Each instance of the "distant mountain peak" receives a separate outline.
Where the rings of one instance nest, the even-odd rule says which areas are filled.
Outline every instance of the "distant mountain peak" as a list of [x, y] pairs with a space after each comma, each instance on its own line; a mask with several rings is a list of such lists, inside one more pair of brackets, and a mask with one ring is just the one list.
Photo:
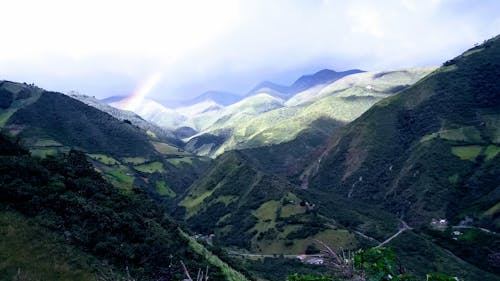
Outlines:
[[333, 70], [327, 69], [323, 69], [311, 75], [303, 75], [298, 79], [290, 86], [294, 91], [299, 92], [308, 88], [321, 84], [331, 83], [345, 76], [357, 73], [364, 72], [364, 71], [358, 69], [354, 69], [340, 72], [337, 72]]
[[249, 96], [261, 93], [263, 92], [273, 96], [281, 98], [286, 100], [292, 97], [296, 94], [307, 89], [318, 85], [325, 84], [329, 84], [345, 76], [362, 72], [365, 72], [359, 69], [355, 69], [339, 72], [328, 69], [323, 69], [311, 74], [307, 75], [303, 75], [300, 77], [289, 86], [280, 85], [270, 81], [264, 81], [260, 83], [251, 90], [246, 96]]
[[243, 98], [239, 95], [234, 93], [223, 91], [215, 90], [211, 90], [205, 92], [200, 95], [186, 101], [180, 102], [178, 107], [185, 107], [197, 104], [199, 103], [212, 101], [213, 102], [220, 105], [225, 106], [235, 103]]

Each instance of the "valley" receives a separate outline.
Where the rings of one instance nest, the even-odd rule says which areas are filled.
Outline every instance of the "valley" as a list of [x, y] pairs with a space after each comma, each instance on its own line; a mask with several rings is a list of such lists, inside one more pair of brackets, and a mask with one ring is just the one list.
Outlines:
[[[266, 81], [244, 94], [212, 91], [170, 107], [145, 97], [132, 105], [130, 97], [101, 100], [74, 92], [66, 94], [48, 91], [31, 84], [0, 80], [0, 192], [0, 278], [11, 281], [22, 273], [34, 280], [99, 280], [184, 280], [184, 264], [196, 271], [209, 267], [210, 280], [284, 280], [291, 274], [336, 274], [328, 265], [323, 243], [337, 253], [357, 255], [391, 249], [397, 257], [398, 272], [422, 278], [430, 273], [439, 272], [465, 280], [500, 281], [500, 40], [497, 36], [436, 67], [422, 67], [384, 71], [351, 70], [340, 72], [325, 69], [299, 78], [288, 86]], [[131, 274], [138, 279], [121, 279]]]

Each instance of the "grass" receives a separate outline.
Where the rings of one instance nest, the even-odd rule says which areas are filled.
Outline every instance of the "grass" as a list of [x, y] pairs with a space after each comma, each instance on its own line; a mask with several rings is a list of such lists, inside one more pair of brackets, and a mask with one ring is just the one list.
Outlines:
[[349, 231], [344, 229], [340, 230], [327, 229], [327, 230], [321, 232], [314, 236], [314, 239], [322, 241], [333, 248], [338, 250], [343, 249], [353, 249], [357, 247], [356, 240], [354, 234], [349, 232]]
[[[357, 244], [355, 236], [346, 230], [327, 229], [303, 239], [299, 239], [289, 240], [286, 236], [292, 232], [298, 231], [303, 227], [308, 227], [302, 223], [291, 225], [286, 225], [283, 227], [277, 227], [277, 210], [281, 208], [280, 217], [286, 218], [295, 215], [300, 215], [305, 213], [305, 208], [299, 206], [298, 203], [300, 199], [293, 194], [290, 193], [284, 196], [283, 200], [288, 201], [292, 201], [295, 203], [282, 206], [282, 202], [275, 200], [267, 201], [252, 213], [257, 217], [258, 221], [252, 229], [258, 232], [252, 239], [252, 247], [255, 251], [267, 254], [299, 254], [304, 252], [307, 247], [313, 243], [315, 239], [321, 240], [335, 248], [354, 248]], [[278, 231], [275, 238], [267, 240], [267, 238], [259, 240], [259, 233], [263, 233], [275, 227]], [[308, 220], [311, 218], [301, 217], [300, 221]]]
[[425, 136], [422, 138], [421, 142], [429, 141], [436, 138], [439, 138], [447, 140], [454, 141], [474, 143], [479, 143], [483, 141], [481, 137], [480, 132], [473, 126], [460, 127], [462, 128], [444, 130]]
[[213, 201], [214, 204], [218, 202], [224, 203], [226, 206], [233, 202], [237, 201], [239, 197], [237, 196], [229, 195], [225, 195], [217, 198]]
[[496, 204], [486, 211], [484, 212], [482, 216], [484, 217], [485, 216], [493, 216], [499, 213], [500, 213], [500, 202]]
[[63, 146], [62, 144], [54, 140], [50, 139], [38, 139], [33, 145], [33, 146], [38, 147], [42, 147], [59, 146]]
[[120, 162], [113, 158], [104, 154], [86, 154], [92, 159], [98, 161], [105, 165], [119, 165], [120, 163]]
[[136, 165], [142, 164], [146, 162], [146, 159], [142, 157], [124, 157], [126, 158], [122, 158], [122, 160], [123, 162], [131, 164]]
[[44, 158], [50, 155], [54, 155], [58, 154], [58, 150], [55, 148], [31, 148], [30, 151], [32, 156], [43, 158]]
[[188, 212], [188, 216], [190, 216], [194, 210], [193, 209], [203, 202], [204, 199], [212, 195], [212, 193], [216, 190], [214, 189], [207, 191], [197, 196], [193, 195], [189, 195], [184, 198], [179, 204], [180, 205], [186, 207], [186, 208]]
[[134, 178], [131, 174], [129, 169], [126, 166], [120, 165], [117, 166], [105, 168], [103, 172], [105, 177], [110, 181], [110, 183], [119, 188], [127, 191], [132, 189], [134, 180]]
[[500, 152], [500, 146], [492, 145], [488, 145], [485, 150], [484, 153], [486, 157], [485, 159], [488, 161], [494, 159]]
[[[19, 109], [34, 102], [40, 97], [40, 93], [38, 93], [32, 92], [32, 96], [26, 99], [16, 100], [11, 104], [9, 108], [5, 109], [0, 109], [0, 128], [4, 127], [7, 123], [10, 117], [16, 113]], [[10, 89], [13, 90], [15, 89]]]
[[194, 239], [179, 229], [181, 235], [187, 239], [190, 247], [196, 252], [201, 255], [212, 265], [220, 269], [224, 276], [227, 281], [249, 281], [246, 277], [239, 272], [230, 267], [230, 266], [208, 250]]
[[438, 70], [438, 72], [450, 72], [455, 71], [459, 68], [454, 64], [446, 66], [441, 66]]
[[277, 210], [281, 204], [280, 202], [275, 200], [271, 200], [264, 203], [255, 211], [253, 213], [258, 219], [258, 221], [254, 227], [254, 229], [260, 232], [263, 232], [269, 229], [274, 227], [276, 223], [276, 218]]
[[4, 127], [8, 120], [15, 111], [9, 110], [1, 110], [0, 113], [0, 127]]
[[149, 130], [148, 131], [147, 129], [146, 134], [152, 138], [157, 139], [158, 139], [157, 135], [153, 132]]
[[167, 159], [167, 161], [175, 166], [178, 166], [182, 164], [183, 163], [190, 165], [194, 164], [193, 163], [192, 157], [185, 157], [181, 158], [171, 158]]
[[19, 270], [27, 280], [55, 280], [94, 281], [96, 278], [93, 267], [97, 262], [91, 257], [70, 246], [65, 245], [64, 239], [40, 226], [32, 220], [12, 212], [0, 212], [0, 280], [18, 280], [14, 278]]
[[314, 236], [303, 239], [297, 239], [290, 241], [294, 244], [290, 245], [285, 238], [287, 234], [300, 228], [299, 226], [287, 226], [284, 232], [280, 235], [279, 239], [276, 239], [268, 241], [258, 241], [257, 244], [260, 249], [259, 253], [268, 254], [303, 254], [308, 246], [314, 244], [314, 240], [320, 240], [336, 250], [345, 249], [355, 249], [358, 245], [356, 238], [353, 234], [346, 230], [340, 230], [328, 229], [318, 233]]
[[451, 152], [462, 160], [469, 160], [474, 161], [477, 156], [481, 153], [482, 147], [478, 145], [468, 145], [466, 146], [455, 146], [451, 148]]
[[158, 193], [159, 194], [163, 196], [167, 196], [172, 198], [176, 196], [176, 193], [168, 187], [164, 181], [158, 181], [156, 184], [156, 190]]
[[297, 214], [301, 214], [305, 213], [306, 209], [305, 207], [301, 207], [297, 202], [296, 204], [288, 204], [282, 207], [281, 210], [281, 215], [280, 217], [286, 218]]
[[264, 203], [255, 211], [255, 215], [259, 218], [259, 220], [265, 221], [263, 220], [274, 220], [276, 217], [276, 213], [277, 209], [281, 204], [280, 202], [275, 200], [271, 200]]
[[464, 56], [465, 57], [481, 51], [485, 49], [484, 48], [480, 48], [478, 49], [470, 50], [462, 54], [462, 56]]
[[158, 172], [160, 173], [164, 171], [163, 164], [160, 162], [155, 161], [150, 163], [134, 166], [134, 169], [146, 173], [153, 173]]
[[300, 199], [294, 194], [290, 192], [289, 192], [284, 196], [284, 200], [298, 202]]
[[455, 141], [472, 142], [481, 142], [482, 140], [480, 133], [475, 127], [471, 126], [466, 126], [468, 127], [457, 128], [459, 129], [446, 130], [439, 133], [439, 137], [443, 139]]
[[173, 146], [166, 143], [158, 142], [154, 141], [150, 143], [152, 143], [156, 151], [162, 154], [168, 154], [181, 155], [186, 154], [178, 148]]

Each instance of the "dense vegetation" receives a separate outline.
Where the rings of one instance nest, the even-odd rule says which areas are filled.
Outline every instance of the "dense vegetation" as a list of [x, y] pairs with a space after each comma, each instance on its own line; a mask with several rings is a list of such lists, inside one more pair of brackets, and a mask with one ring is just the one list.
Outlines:
[[[235, 246], [258, 252], [277, 253], [295, 250], [297, 254], [311, 246], [298, 242], [326, 232], [329, 237], [338, 237], [334, 242], [336, 247], [350, 248], [375, 246], [402, 230], [390, 243], [411, 274], [422, 277], [431, 270], [458, 275], [466, 280], [498, 280], [498, 240], [500, 189], [500, 130], [500, 106], [498, 102], [500, 67], [500, 40], [495, 38], [464, 53], [412, 86], [402, 88], [400, 93], [381, 101], [355, 121], [338, 131], [325, 143], [325, 133], [315, 129], [323, 126], [332, 131], [339, 127], [331, 120], [319, 120], [318, 125], [289, 143], [226, 153], [217, 158], [212, 168], [185, 193], [178, 212], [195, 229], [203, 233], [214, 233], [224, 245]], [[314, 209], [303, 213], [283, 214], [295, 209], [286, 203], [297, 200], [314, 204]], [[276, 180], [265, 184], [262, 194], [256, 187], [273, 176]], [[332, 228], [349, 234], [340, 239], [338, 231], [331, 235]], [[243, 238], [235, 241], [231, 236]]]
[[459, 277], [440, 273], [428, 273], [421, 277], [417, 278], [407, 273], [404, 267], [397, 258], [397, 256], [391, 248], [377, 247], [364, 250], [360, 250], [352, 254], [348, 257], [344, 256], [340, 256], [336, 253], [329, 252], [326, 256], [327, 266], [331, 271], [327, 274], [312, 274], [302, 275], [296, 273], [288, 276], [287, 281], [326, 281], [330, 280], [343, 281], [404, 281], [419, 280], [434, 281], [459, 281], [464, 280]]
[[[313, 177], [305, 181], [311, 188], [320, 192], [325, 206], [324, 213], [338, 205], [339, 198], [352, 206], [363, 204], [368, 208], [385, 208], [417, 228], [432, 229], [413, 237], [417, 240], [435, 241], [438, 245], [451, 251], [457, 256], [486, 271], [497, 273], [500, 265], [495, 257], [499, 250], [498, 237], [499, 223], [498, 203], [500, 199], [500, 165], [498, 150], [500, 142], [498, 132], [500, 113], [499, 93], [500, 89], [500, 38], [494, 38], [448, 62], [441, 68], [411, 87], [397, 95], [381, 102], [332, 137], [320, 162], [312, 164]], [[434, 220], [445, 219], [445, 227], [463, 225], [476, 229], [474, 236], [460, 229], [450, 228], [447, 232], [430, 223]], [[394, 242], [399, 253], [424, 251], [399, 242], [398, 238]], [[425, 255], [436, 258], [443, 255], [436, 248]], [[418, 261], [415, 268], [422, 268], [426, 262]], [[350, 227], [361, 230], [360, 226], [353, 225], [351, 220]], [[465, 232], [454, 237], [453, 231]], [[340, 219], [344, 214], [331, 214]], [[483, 227], [487, 230], [480, 230], [476, 227]], [[404, 259], [412, 257], [403, 255]]]
[[[181, 235], [177, 225], [168, 218], [161, 209], [139, 190], [135, 188], [133, 194], [125, 195], [105, 181], [93, 168], [83, 153], [73, 150], [64, 156], [39, 159], [31, 157], [27, 151], [0, 134], [0, 203], [1, 211], [14, 210], [28, 217], [35, 219], [37, 223], [56, 233], [63, 235], [68, 243], [104, 261], [123, 272], [127, 266], [132, 275], [145, 280], [174, 280], [182, 277], [179, 261], [183, 260], [189, 268], [203, 267], [208, 263], [203, 257], [188, 246], [189, 241]], [[223, 278], [218, 268], [211, 268], [211, 277], [215, 280]], [[35, 264], [31, 270], [36, 270]]]
[[495, 38], [469, 51], [401, 93], [379, 103], [333, 138], [332, 143], [311, 183], [313, 187], [333, 193], [340, 193], [352, 200], [364, 200], [383, 204], [415, 225], [428, 224], [432, 218], [446, 218], [456, 225], [468, 215], [479, 225], [498, 230], [498, 213], [491, 216], [482, 214], [497, 203], [500, 199], [498, 184], [500, 180], [498, 154], [486, 152], [489, 146], [493, 151], [499, 144], [497, 127], [500, 116], [500, 105], [498, 95], [500, 91], [500, 40]]
[[[389, 243], [396, 253], [380, 247], [358, 252], [353, 261], [353, 267], [370, 280], [412, 280], [408, 273], [420, 278], [431, 271], [456, 275], [467, 280], [497, 281], [500, 273], [500, 185], [500, 38], [494, 38], [445, 63], [442, 67], [413, 86], [402, 85], [385, 89], [388, 93], [403, 91], [382, 101], [350, 124], [329, 118], [315, 118], [287, 143], [224, 153], [199, 177], [210, 162], [186, 152], [126, 120], [120, 120], [67, 96], [12, 82], [0, 82], [0, 124], [3, 130], [19, 138], [16, 142], [0, 134], [0, 234], [0, 249], [12, 258], [0, 263], [0, 277], [12, 279], [19, 264], [26, 268], [29, 261], [35, 263], [28, 273], [36, 277], [84, 280], [105, 268], [121, 274], [125, 271], [142, 280], [174, 280], [182, 278], [181, 259], [192, 269], [211, 265], [210, 280], [246, 280], [221, 260], [231, 261], [217, 246], [228, 246], [238, 254], [252, 252], [270, 254], [318, 253], [311, 241], [323, 240], [337, 249], [369, 248]], [[222, 126], [227, 121], [240, 125], [251, 115], [283, 106], [282, 101], [266, 96], [252, 98], [244, 108], [230, 108], [224, 116], [208, 116], [217, 128], [217, 134], [208, 133], [192, 139], [188, 145], [198, 152], [213, 155], [227, 140], [236, 143], [248, 133], [260, 145], [273, 137], [282, 140], [282, 136], [255, 131], [259, 123], [244, 128], [244, 133]], [[296, 260], [268, 259], [241, 262], [260, 278], [281, 279], [289, 268], [299, 266]], [[365, 109], [377, 100], [373, 97], [366, 97], [364, 90], [352, 89], [323, 103], [330, 107], [346, 102], [361, 103]], [[212, 250], [221, 254], [222, 260], [183, 232], [175, 222], [164, 214], [166, 206], [173, 215], [216, 246]], [[36, 256], [22, 263], [19, 253], [29, 252], [22, 246], [31, 236], [15, 236], [16, 234], [48, 231], [36, 245]], [[299, 274], [292, 275], [289, 280], [324, 280], [330, 276], [316, 277], [306, 265]], [[68, 267], [82, 273], [71, 277], [68, 271], [45, 276], [64, 259], [69, 259]], [[297, 112], [278, 111], [271, 116], [286, 121]], [[60, 251], [53, 263], [41, 261], [48, 253]], [[427, 275], [427, 280], [450, 280], [448, 275]], [[371, 78], [377, 79], [398, 73], [385, 72]], [[340, 112], [352, 118], [363, 111], [347, 112]], [[322, 113], [325, 108], [312, 106], [311, 111]], [[19, 142], [28, 144], [33, 154], [21, 146]], [[40, 146], [46, 151], [35, 153]]]
[[[176, 211], [179, 218], [186, 217], [191, 228], [201, 233], [207, 234], [216, 232], [219, 239], [229, 245], [250, 249], [252, 237], [258, 232], [253, 228], [260, 220], [252, 213], [269, 200], [280, 200], [286, 190], [290, 190], [291, 186], [276, 177], [265, 175], [249, 166], [239, 152], [233, 152], [222, 156], [219, 162], [202, 178], [193, 184], [187, 194], [180, 203], [180, 207]], [[225, 227], [232, 231], [217, 231]]]
[[8, 121], [9, 126], [20, 125], [25, 127], [20, 136], [24, 138], [36, 136], [40, 138], [45, 137], [53, 139], [70, 147], [78, 148], [91, 153], [102, 153], [114, 155], [147, 157], [154, 154], [154, 150], [146, 135], [140, 132], [136, 127], [116, 119], [110, 115], [62, 94], [53, 92], [44, 92], [37, 101], [18, 110]]
[[172, 141], [171, 133], [164, 129], [160, 129], [130, 112], [124, 112], [106, 105], [100, 104], [93, 98], [80, 96], [69, 96], [53, 92], [49, 92], [31, 85], [0, 80], [0, 99], [5, 99], [4, 107], [0, 107], [0, 127], [4, 133], [17, 136], [33, 155], [42, 157], [67, 152], [73, 148], [86, 152], [95, 168], [113, 185], [124, 190], [129, 190], [135, 187], [141, 188], [154, 198], [167, 201], [181, 193], [191, 184], [208, 165], [209, 161], [186, 152], [178, 147], [180, 140]]

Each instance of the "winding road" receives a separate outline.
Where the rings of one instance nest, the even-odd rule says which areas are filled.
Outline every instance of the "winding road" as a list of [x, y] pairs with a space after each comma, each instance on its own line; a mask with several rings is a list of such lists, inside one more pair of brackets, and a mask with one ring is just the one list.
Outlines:
[[401, 220], [402, 221], [400, 221], [402, 225], [396, 233], [384, 241], [382, 242], [378, 245], [375, 247], [379, 247], [383, 246], [388, 243], [395, 238], [405, 231], [413, 228], [409, 227], [407, 223]]
[[273, 258], [277, 258], [281, 257], [288, 258], [297, 258], [298, 256], [311, 257], [322, 257], [325, 255], [319, 254], [308, 255], [300, 254], [288, 254], [284, 255], [280, 254], [264, 254], [248, 253], [244, 253], [233, 251], [228, 251], [229, 256], [230, 255], [234, 255], [246, 257], [258, 257], [267, 258], [265, 257]]

